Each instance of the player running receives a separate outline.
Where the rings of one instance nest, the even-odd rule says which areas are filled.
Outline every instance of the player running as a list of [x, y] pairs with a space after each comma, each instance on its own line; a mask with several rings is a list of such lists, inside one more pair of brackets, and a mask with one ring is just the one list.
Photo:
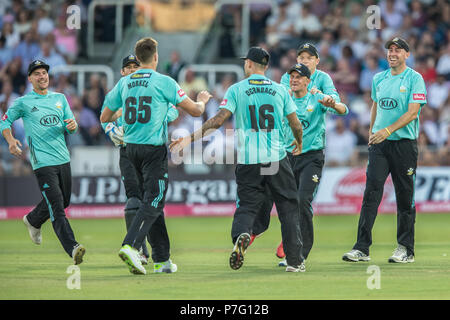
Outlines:
[[64, 210], [70, 203], [72, 180], [70, 162], [70, 155], [66, 145], [64, 136], [65, 132], [71, 134], [77, 131], [78, 126], [64, 94], [48, 91], [49, 79], [48, 71], [50, 66], [40, 60], [35, 60], [28, 66], [28, 78], [34, 89], [24, 96], [16, 99], [0, 121], [0, 131], [8, 143], [10, 153], [18, 157], [22, 155], [21, 142], [14, 138], [11, 132], [11, 124], [19, 118], [23, 119], [26, 136], [31, 156], [31, 164], [43, 198], [39, 204], [29, 213], [23, 217], [23, 221], [27, 227], [33, 243], [40, 245], [42, 241], [41, 226], [50, 218], [54, 231], [67, 254], [72, 258], [75, 265], [82, 263], [85, 252], [85, 248], [77, 242]]
[[[148, 37], [138, 41], [135, 46], [135, 54], [141, 65], [137, 71], [120, 79], [116, 85], [108, 94], [107, 104], [102, 112], [100, 119], [102, 123], [113, 121], [117, 110], [122, 109], [124, 136], [123, 140], [126, 145], [126, 155], [135, 167], [137, 176], [143, 187], [143, 193], [142, 202], [124, 239], [119, 254], [120, 258], [128, 265], [130, 272], [137, 274], [147, 274], [139, 258], [138, 251], [151, 229], [151, 237], [155, 236], [155, 243], [150, 243], [169, 249], [169, 245], [163, 211], [168, 183], [168, 163], [166, 143], [167, 139], [167, 114], [172, 105], [183, 108], [188, 114], [196, 117], [201, 116], [211, 95], [205, 91], [200, 92], [197, 97], [198, 102], [192, 101], [172, 78], [156, 72], [158, 62], [157, 41]], [[171, 270], [173, 265], [170, 259], [170, 253], [167, 249], [165, 264], [167, 270]]]
[[302, 133], [301, 124], [297, 117], [295, 105], [286, 88], [268, 79], [264, 74], [268, 67], [270, 56], [264, 49], [257, 47], [251, 47], [245, 58], [244, 70], [247, 78], [233, 85], [228, 89], [220, 106], [220, 111], [212, 118], [205, 122], [201, 129], [186, 137], [180, 138], [170, 145], [171, 151], [178, 151], [222, 126], [224, 122], [234, 114], [238, 139], [238, 163], [236, 169], [237, 196], [236, 209], [233, 220], [231, 235], [234, 246], [229, 261], [231, 268], [235, 270], [240, 268], [243, 264], [246, 251], [250, 241], [250, 235], [255, 216], [260, 210], [266, 196], [265, 192], [266, 186], [270, 189], [278, 210], [284, 247], [286, 248], [287, 272], [301, 272], [305, 270], [301, 254], [302, 244], [294, 176], [286, 155], [284, 143], [283, 118], [287, 118], [294, 137], [293, 154], [301, 153]]
[[[140, 206], [142, 198], [142, 186], [139, 182], [135, 169], [132, 163], [129, 159], [126, 153], [126, 146], [123, 141], [123, 128], [122, 109], [119, 109], [114, 116], [118, 118], [114, 122], [102, 123], [102, 127], [120, 152], [119, 165], [121, 174], [121, 178], [124, 184], [127, 200], [125, 206], [124, 214], [127, 230], [129, 229], [135, 216]], [[155, 237], [157, 233], [151, 230], [147, 238], [150, 244], [155, 244], [152, 247], [152, 259], [154, 262], [154, 272], [176, 272], [176, 265], [172, 264], [170, 268], [164, 262], [170, 249], [163, 246], [158, 246]], [[134, 72], [139, 68], [140, 64], [135, 55], [130, 54], [122, 60], [121, 76], [126, 76]], [[142, 264], [147, 264], [150, 255], [144, 240], [139, 252], [140, 259]], [[169, 123], [178, 117], [178, 110], [172, 106], [167, 113], [167, 119]], [[159, 238], [168, 239], [162, 243], [169, 245], [169, 241], [166, 229], [160, 228], [162, 233]], [[102, 109], [108, 104], [107, 99], [105, 99]], [[154, 225], [155, 230], [158, 230], [158, 226]]]

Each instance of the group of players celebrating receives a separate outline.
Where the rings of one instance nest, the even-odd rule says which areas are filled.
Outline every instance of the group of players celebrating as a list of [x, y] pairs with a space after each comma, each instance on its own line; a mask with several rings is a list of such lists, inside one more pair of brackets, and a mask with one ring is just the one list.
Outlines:
[[[312, 203], [321, 179], [324, 160], [326, 112], [344, 117], [350, 110], [342, 103], [329, 75], [317, 69], [320, 60], [318, 51], [313, 44], [305, 43], [298, 48], [297, 64], [291, 67], [278, 84], [265, 76], [270, 60], [269, 52], [259, 47], [252, 47], [243, 59], [246, 78], [232, 85], [227, 91], [216, 115], [205, 122], [201, 129], [171, 142], [170, 151], [179, 152], [196, 140], [201, 139], [220, 127], [233, 116], [238, 140], [236, 175], [237, 190], [236, 207], [231, 232], [233, 247], [229, 260], [230, 267], [235, 270], [242, 267], [247, 250], [254, 240], [269, 228], [270, 215], [274, 202], [280, 219], [282, 240], [276, 251], [286, 272], [305, 272], [305, 264], [313, 245], [314, 236]], [[128, 200], [125, 205], [125, 217], [127, 232], [118, 255], [133, 274], [147, 274], [144, 266], [150, 258], [145, 239], [150, 243], [154, 272], [174, 273], [178, 267], [170, 260], [170, 243], [163, 212], [168, 181], [167, 123], [178, 117], [178, 107], [194, 117], [201, 117], [211, 96], [207, 91], [199, 92], [196, 103], [186, 95], [174, 79], [156, 72], [158, 61], [157, 41], [147, 36], [135, 44], [135, 54], [124, 57], [121, 71], [122, 77], [105, 98], [100, 119], [106, 133], [120, 150], [119, 164]], [[66, 132], [73, 133], [78, 128], [64, 95], [47, 91], [49, 66], [41, 61], [34, 61], [29, 69], [29, 79], [34, 88], [33, 92], [17, 100], [0, 122], [2, 133], [10, 145], [10, 153], [20, 155], [20, 142], [13, 137], [10, 130], [11, 123], [20, 117], [24, 119], [35, 172], [44, 200], [23, 219], [34, 243], [41, 242], [40, 227], [50, 217], [59, 240], [77, 265], [81, 262], [86, 249], [76, 242], [64, 211], [70, 201], [70, 164], [67, 148], [60, 138]], [[406, 146], [402, 141], [416, 141], [416, 132], [407, 128], [418, 126], [417, 114], [425, 102], [425, 90], [416, 72], [406, 66], [405, 61], [409, 53], [409, 47], [403, 39], [395, 38], [386, 44], [391, 69], [385, 72], [384, 78], [376, 75], [377, 85], [374, 89], [369, 144], [369, 160], [376, 156], [379, 164], [383, 151], [377, 147], [390, 148], [387, 144], [401, 142], [401, 152], [414, 151], [414, 142]], [[415, 209], [412, 196], [408, 193], [408, 199], [401, 202], [412, 210], [399, 212], [399, 244], [389, 262], [414, 262], [413, 243]], [[342, 258], [346, 261], [368, 261], [368, 242], [361, 246], [362, 239], [370, 239], [371, 231], [380, 199], [373, 201], [373, 196], [380, 192], [371, 190], [365, 194], [363, 203], [375, 204], [375, 213], [361, 213], [357, 245]], [[403, 75], [399, 94], [407, 97], [398, 109], [400, 118], [392, 116], [388, 118], [377, 105], [380, 85], [383, 81], [394, 81], [397, 74]], [[62, 120], [49, 132], [49, 126], [38, 126], [59, 102]], [[417, 157], [416, 153], [409, 164], [408, 177], [399, 177], [397, 185], [413, 189]], [[366, 189], [373, 184], [370, 164]], [[50, 150], [62, 150], [52, 161]], [[405, 128], [411, 132], [410, 137], [400, 134]], [[59, 144], [49, 145], [48, 138], [54, 138]], [[401, 116], [416, 112], [416, 118]], [[379, 128], [381, 118], [387, 126]], [[393, 171], [387, 162], [387, 173]], [[370, 216], [371, 225], [364, 224]], [[43, 110], [33, 111], [32, 105], [38, 108]], [[388, 174], [378, 185], [383, 185]], [[38, 131], [41, 138], [34, 138]]]

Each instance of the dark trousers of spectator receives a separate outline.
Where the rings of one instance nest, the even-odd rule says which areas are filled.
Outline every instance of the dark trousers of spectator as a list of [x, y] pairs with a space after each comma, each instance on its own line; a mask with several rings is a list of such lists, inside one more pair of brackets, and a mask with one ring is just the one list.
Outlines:
[[134, 167], [139, 185], [142, 185], [143, 194], [141, 204], [132, 223], [129, 228], [122, 245], [130, 245], [137, 249], [141, 247], [146, 237], [152, 247], [152, 260], [155, 262], [163, 262], [168, 260], [170, 256], [170, 243], [165, 222], [163, 211], [168, 184], [168, 167], [167, 150], [166, 146], [158, 146], [134, 144], [127, 144], [126, 149], [126, 156]]
[[[312, 248], [314, 240], [313, 211], [312, 202], [317, 191], [321, 179], [324, 162], [324, 155], [322, 150], [317, 150], [295, 156], [288, 154], [289, 161], [292, 168], [296, 184], [297, 195], [299, 202], [299, 207], [300, 225], [303, 243], [302, 254], [306, 260]], [[267, 190], [267, 197], [263, 204], [260, 212], [255, 220], [252, 233], [259, 234], [268, 229], [270, 221], [270, 214], [273, 204], [273, 198], [269, 190]]]
[[72, 180], [70, 163], [59, 165], [42, 167], [34, 171], [43, 199], [27, 216], [29, 223], [34, 227], [39, 229], [50, 217], [54, 231], [67, 254], [71, 257], [74, 246], [78, 244], [75, 239], [73, 231], [67, 218], [64, 209], [68, 207], [70, 203]]
[[[237, 205], [233, 220], [231, 234], [233, 245], [241, 233], [251, 233], [256, 216], [260, 213], [262, 206], [267, 198], [266, 191], [267, 187], [270, 191], [276, 206], [281, 225], [282, 239], [288, 265], [297, 266], [304, 260], [301, 254], [302, 250], [302, 236], [300, 226], [300, 221], [297, 196], [295, 186], [295, 181], [289, 161], [287, 157], [278, 162], [265, 165], [261, 164], [238, 164], [235, 169], [237, 188]], [[269, 166], [273, 168], [279, 168], [270, 174], [261, 174]]]
[[414, 255], [414, 231], [416, 212], [414, 197], [415, 189], [415, 182], [418, 154], [417, 142], [415, 140], [401, 139], [403, 140], [393, 141], [386, 140], [379, 144], [369, 146], [369, 160], [366, 173], [367, 179], [359, 221], [358, 228], [357, 241], [353, 248], [359, 250], [368, 255], [369, 253], [369, 248], [372, 243], [372, 230], [377, 214], [378, 208], [382, 199], [385, 181], [390, 173], [391, 175], [395, 191], [397, 206], [397, 242], [407, 248], [407, 255]]

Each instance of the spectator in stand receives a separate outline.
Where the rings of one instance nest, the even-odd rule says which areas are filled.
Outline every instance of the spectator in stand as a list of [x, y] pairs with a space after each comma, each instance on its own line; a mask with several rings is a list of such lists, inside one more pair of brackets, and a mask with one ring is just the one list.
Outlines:
[[326, 156], [325, 159], [328, 166], [344, 166], [348, 164], [354, 153], [356, 145], [357, 139], [353, 133], [350, 130], [346, 129], [343, 119], [337, 118], [335, 121], [335, 128], [332, 130], [326, 130], [326, 148], [325, 152]]
[[10, 22], [4, 22], [2, 29], [1, 34], [6, 40], [5, 46], [8, 48], [13, 49], [19, 44], [20, 40], [20, 36], [18, 32], [14, 30], [13, 24]]
[[0, 68], [1, 68], [6, 65], [12, 60], [13, 56], [13, 50], [10, 48], [6, 47], [6, 39], [3, 35], [1, 36], [0, 37]]
[[[228, 73], [223, 76], [221, 81], [216, 86], [214, 91], [214, 95], [217, 99], [221, 101], [223, 98], [225, 93], [231, 85], [233, 85], [236, 81], [236, 80], [233, 74], [229, 73]], [[214, 112], [214, 116], [215, 114], [217, 112]]]
[[373, 56], [367, 56], [365, 60], [365, 63], [362, 70], [360, 74], [359, 82], [359, 86], [362, 91], [364, 92], [371, 91], [372, 85], [372, 81], [375, 74], [382, 71], [380, 67], [379, 69], [377, 58]]
[[82, 137], [86, 145], [93, 145], [100, 140], [100, 136], [103, 137], [101, 125], [100, 127], [99, 119], [93, 111], [88, 108], [84, 108], [82, 101], [78, 96], [74, 95], [75, 96], [71, 96], [72, 110], [76, 120], [79, 126], [79, 130]]
[[422, 7], [422, 3], [421, 2], [417, 0], [413, 0], [410, 5], [411, 6], [411, 10], [409, 14], [412, 17], [413, 23], [412, 23], [414, 27], [421, 29], [423, 28], [425, 24], [427, 19], [426, 14], [426, 10]]
[[21, 60], [21, 73], [25, 75], [27, 74], [27, 68], [30, 63], [39, 55], [40, 51], [38, 41], [38, 37], [35, 29], [31, 29], [22, 35], [22, 39], [15, 49], [14, 53], [14, 57], [19, 57]]
[[36, 17], [37, 25], [38, 23], [37, 30], [39, 36], [44, 37], [53, 31], [55, 26], [53, 21], [49, 16], [49, 11], [47, 7], [47, 6], [42, 5], [44, 6], [39, 7], [37, 11]]
[[27, 10], [21, 10], [18, 15], [17, 18], [16, 22], [14, 24], [14, 30], [15, 30], [19, 33], [20, 37], [26, 33], [31, 29], [31, 25], [32, 17], [31, 12]]
[[449, 96], [450, 83], [446, 83], [444, 75], [440, 74], [441, 75], [437, 75], [437, 79], [434, 83], [429, 86], [428, 91], [428, 98], [427, 96], [428, 106], [434, 109], [439, 109], [443, 108]]
[[51, 41], [47, 39], [41, 41], [40, 50], [39, 55], [38, 53], [37, 59], [43, 60], [44, 61], [53, 67], [50, 69], [50, 73], [52, 73], [52, 69], [54, 69], [59, 66], [63, 66], [67, 65], [67, 64], [63, 56], [58, 53], [55, 49]]
[[57, 28], [53, 30], [52, 34], [54, 38], [55, 46], [56, 49], [70, 61], [68, 62], [74, 62], [78, 53], [77, 33], [75, 29], [67, 29], [66, 22], [65, 18], [59, 18], [58, 21]]
[[[200, 92], [206, 90], [208, 90], [208, 86], [204, 78], [197, 75], [192, 69], [187, 69], [185, 75], [185, 79], [181, 79], [180, 86], [183, 90], [183, 91], [189, 95], [190, 95], [191, 92]], [[196, 96], [197, 95], [193, 96], [193, 97], [195, 101]]]
[[385, 21], [387, 26], [388, 27], [392, 29], [397, 30], [401, 27], [403, 19], [403, 15], [402, 14], [399, 10], [395, 8], [395, 1], [393, 0], [387, 0], [385, 10], [381, 9], [381, 13], [382, 17]]
[[320, 37], [320, 33], [322, 30], [322, 26], [320, 22], [316, 16], [311, 13], [310, 6], [309, 4], [305, 3], [302, 8], [300, 17], [298, 17], [294, 25], [295, 36], [299, 38], [306, 39], [312, 41], [318, 40]]
[[294, 21], [288, 14], [288, 9], [289, 1], [281, 1], [279, 4], [278, 10], [272, 13], [269, 17], [267, 21], [266, 34], [266, 38], [269, 45], [273, 45], [281, 42], [283, 46], [289, 47], [289, 43], [292, 41], [294, 33]]
[[86, 107], [92, 110], [98, 118], [100, 117], [102, 104], [105, 98], [105, 93], [106, 91], [102, 83], [100, 75], [96, 73], [92, 73], [89, 78], [89, 84], [88, 88], [84, 91], [83, 103]]
[[0, 71], [0, 79], [4, 79], [6, 75], [8, 79], [12, 79], [13, 91], [21, 95], [25, 91], [27, 79], [26, 76], [21, 73], [21, 67], [22, 63], [20, 58], [14, 58], [11, 62], [3, 67]]
[[436, 69], [437, 73], [441, 74], [445, 76], [446, 80], [450, 80], [450, 33], [449, 35], [449, 40], [448, 38], [449, 43], [447, 44], [445, 49], [439, 58]]
[[356, 68], [352, 68], [348, 59], [341, 58], [337, 63], [337, 67], [336, 72], [331, 74], [331, 76], [334, 81], [336, 89], [339, 93], [343, 92], [351, 96], [356, 95], [359, 91], [358, 82], [359, 74]]
[[170, 61], [165, 65], [164, 69], [166, 74], [173, 78], [174, 80], [178, 81], [178, 76], [181, 69], [185, 66], [185, 62], [183, 61], [182, 60], [178, 51], [172, 51], [171, 55], [170, 56]]

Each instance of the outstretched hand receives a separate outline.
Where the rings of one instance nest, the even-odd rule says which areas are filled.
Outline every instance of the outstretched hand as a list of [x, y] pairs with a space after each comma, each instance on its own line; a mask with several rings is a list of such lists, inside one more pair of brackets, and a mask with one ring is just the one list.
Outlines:
[[172, 152], [176, 152], [177, 153], [181, 151], [192, 142], [190, 136], [184, 136], [186, 137], [181, 137], [177, 139], [173, 140], [169, 146], [169, 150]]

